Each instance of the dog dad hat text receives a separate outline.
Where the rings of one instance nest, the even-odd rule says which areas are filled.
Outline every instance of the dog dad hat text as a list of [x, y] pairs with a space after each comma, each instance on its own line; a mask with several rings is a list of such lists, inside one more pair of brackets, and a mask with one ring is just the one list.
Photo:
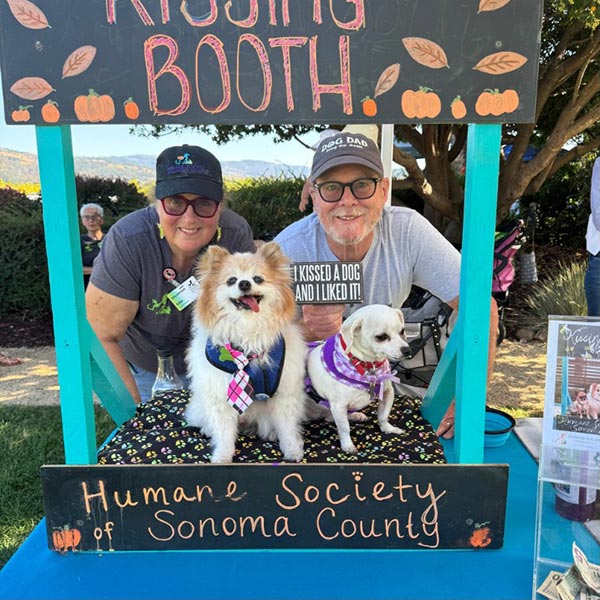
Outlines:
[[319, 145], [313, 157], [312, 167], [309, 179], [314, 182], [318, 177], [331, 168], [342, 165], [351, 164], [366, 166], [376, 172], [379, 176], [383, 176], [383, 165], [378, 147], [371, 139], [361, 134], [342, 132], [323, 139]]
[[221, 164], [213, 154], [199, 146], [183, 145], [165, 149], [158, 157], [156, 163], [156, 185], [155, 196], [159, 199], [178, 194], [191, 193], [206, 197], [220, 202], [223, 198], [223, 186]]

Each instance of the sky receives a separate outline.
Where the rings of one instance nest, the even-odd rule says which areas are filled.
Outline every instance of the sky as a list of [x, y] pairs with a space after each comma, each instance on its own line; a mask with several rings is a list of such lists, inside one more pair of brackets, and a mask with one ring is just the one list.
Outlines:
[[[128, 132], [132, 128], [127, 125], [104, 125], [72, 125], [71, 130], [74, 156], [123, 156], [137, 154], [148, 154], [156, 156], [166, 147], [185, 143], [202, 146], [212, 152], [220, 161], [238, 161], [252, 159], [284, 164], [309, 167], [312, 160], [313, 151], [307, 149], [295, 140], [275, 145], [270, 136], [253, 136], [245, 140], [233, 142], [219, 146], [210, 140], [207, 135], [194, 132], [186, 132], [178, 135], [170, 134], [158, 139], [152, 138], [142, 138]], [[0, 148], [36, 154], [35, 126], [26, 125], [5, 125], [3, 99], [0, 93]], [[318, 134], [313, 133], [302, 138], [304, 142], [312, 146], [318, 139]]]

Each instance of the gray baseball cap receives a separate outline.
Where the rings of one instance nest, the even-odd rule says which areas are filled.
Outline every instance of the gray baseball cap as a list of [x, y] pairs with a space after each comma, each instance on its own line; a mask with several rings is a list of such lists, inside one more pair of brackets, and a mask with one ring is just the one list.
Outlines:
[[309, 179], [313, 182], [326, 171], [334, 167], [349, 164], [353, 164], [365, 166], [376, 172], [379, 176], [383, 176], [384, 172], [379, 149], [371, 139], [361, 134], [342, 132], [322, 140], [318, 146], [313, 158], [313, 162]]

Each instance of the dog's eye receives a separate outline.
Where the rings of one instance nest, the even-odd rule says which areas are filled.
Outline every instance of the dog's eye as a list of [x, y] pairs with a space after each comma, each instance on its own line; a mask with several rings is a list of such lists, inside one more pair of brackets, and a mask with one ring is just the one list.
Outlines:
[[264, 282], [264, 278], [260, 276], [254, 276], [253, 279], [254, 283], [258, 284], [262, 284]]
[[388, 334], [384, 333], [385, 334], [376, 335], [375, 338], [378, 342], [384, 342], [389, 340], [390, 338]]
[[237, 282], [237, 278], [235, 277], [230, 277], [226, 282], [227, 285], [229, 286], [233, 286]]
[[400, 330], [400, 336], [403, 337], [405, 336], [405, 330], [404, 328]]

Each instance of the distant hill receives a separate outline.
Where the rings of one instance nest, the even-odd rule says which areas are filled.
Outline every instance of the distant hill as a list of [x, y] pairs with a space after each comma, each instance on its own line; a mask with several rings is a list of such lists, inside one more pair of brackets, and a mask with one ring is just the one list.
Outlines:
[[[129, 156], [95, 157], [74, 157], [75, 170], [78, 175], [137, 180], [143, 185], [154, 181], [156, 156], [151, 155], [131, 155]], [[293, 165], [286, 165], [257, 160], [247, 160], [243, 161], [222, 161], [224, 179], [236, 179], [278, 176], [307, 176], [308, 170], [304, 167]], [[37, 162], [37, 158], [34, 154], [19, 152], [4, 148], [0, 148], [0, 179], [7, 182], [18, 183], [30, 183], [39, 182], [39, 174]]]

